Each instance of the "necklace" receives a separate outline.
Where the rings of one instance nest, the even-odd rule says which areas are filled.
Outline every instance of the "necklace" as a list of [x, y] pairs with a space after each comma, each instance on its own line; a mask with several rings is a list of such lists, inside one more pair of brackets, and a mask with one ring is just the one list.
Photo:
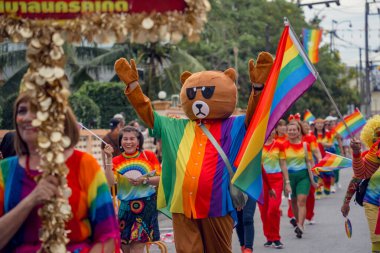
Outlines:
[[140, 152], [139, 151], [135, 151], [137, 152], [130, 154], [126, 154], [124, 151], [122, 154], [123, 157], [127, 159], [135, 158], [139, 156], [140, 154]]
[[25, 172], [27, 176], [28, 177], [33, 180], [35, 181], [36, 176], [38, 176], [38, 174], [32, 173], [32, 171], [30, 169], [30, 157], [28, 154], [26, 157], [26, 161]]

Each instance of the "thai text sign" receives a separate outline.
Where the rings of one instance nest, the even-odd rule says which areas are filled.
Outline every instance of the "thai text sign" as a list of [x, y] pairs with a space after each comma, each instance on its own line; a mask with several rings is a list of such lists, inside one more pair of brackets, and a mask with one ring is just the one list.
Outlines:
[[84, 14], [99, 13], [139, 13], [144, 12], [148, 13], [155, 12], [184, 11], [186, 7], [185, 0], [122, 0], [82, 0], [72, 1], [68, 0], [58, 1], [48, 1], [38, 0], [34, 1], [0, 0], [0, 15], [16, 15], [23, 18], [38, 19], [73, 19]]

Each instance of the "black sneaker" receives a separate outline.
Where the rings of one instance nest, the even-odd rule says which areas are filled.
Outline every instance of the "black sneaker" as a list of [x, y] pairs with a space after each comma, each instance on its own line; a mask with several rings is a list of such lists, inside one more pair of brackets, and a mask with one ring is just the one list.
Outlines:
[[293, 231], [296, 233], [296, 237], [300, 239], [302, 238], [303, 231], [297, 226], [295, 230]]
[[273, 242], [274, 246], [274, 248], [278, 249], [282, 249], [284, 245], [280, 242], [282, 241], [277, 240]]
[[268, 242], [264, 243], [264, 247], [271, 247], [273, 242], [271, 241], [266, 241]]
[[294, 228], [297, 227], [297, 222], [295, 218], [291, 218], [289, 222], [291, 223], [289, 224], [292, 224]]

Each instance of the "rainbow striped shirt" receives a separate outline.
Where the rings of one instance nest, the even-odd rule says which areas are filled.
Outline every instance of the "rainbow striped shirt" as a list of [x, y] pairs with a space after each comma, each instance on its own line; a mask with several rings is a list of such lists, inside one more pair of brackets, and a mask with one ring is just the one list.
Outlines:
[[149, 185], [142, 185], [134, 186], [130, 184], [127, 177], [131, 177], [135, 178], [149, 173], [155, 171], [154, 175], [160, 175], [161, 171], [161, 167], [159, 162], [155, 155], [152, 151], [144, 150], [143, 153], [139, 152], [139, 151], [134, 154], [127, 156], [129, 155], [122, 154], [113, 158], [113, 168], [116, 179], [117, 177], [118, 189], [118, 199], [125, 201], [137, 199], [153, 195], [156, 191], [154, 187]]
[[[157, 137], [162, 139], [162, 146], [165, 147], [162, 151], [163, 155], [162, 173], [158, 190], [158, 209], [167, 207], [171, 213], [183, 213], [186, 217], [196, 219], [200, 218], [224, 216], [234, 211], [231, 198], [229, 192], [230, 177], [224, 162], [213, 145], [198, 125], [196, 121], [185, 119], [178, 119], [161, 116], [154, 111], [154, 126], [152, 134]], [[218, 142], [226, 154], [231, 164], [234, 162], [246, 131], [244, 121], [246, 115], [242, 115], [222, 120], [206, 120], [202, 121]]]
[[279, 153], [282, 145], [274, 139], [273, 143], [268, 145], [264, 145], [262, 157], [263, 157], [263, 166], [266, 172], [266, 173], [270, 174], [277, 173], [282, 171], [279, 163], [280, 159]]
[[[303, 142], [301, 142], [297, 144], [289, 143], [291, 142], [287, 141], [282, 144], [282, 147], [280, 151], [280, 159], [282, 159], [286, 160], [288, 171], [290, 173], [298, 172], [302, 170], [306, 170], [307, 166], [305, 156], [305, 151], [304, 147]], [[311, 153], [309, 143], [308, 145], [306, 142], [308, 159], [310, 160], [312, 159], [312, 155]]]
[[[72, 210], [73, 217], [66, 225], [66, 229], [71, 231], [68, 235], [70, 241], [66, 248], [73, 252], [80, 252], [88, 250], [95, 243], [100, 243], [112, 239], [118, 242], [120, 238], [118, 225], [115, 214], [108, 185], [105, 177], [95, 158], [88, 154], [74, 149], [74, 153], [70, 156], [66, 162], [69, 172], [67, 178], [68, 186], [72, 189], [72, 194], [69, 199]], [[30, 194], [32, 190], [36, 187], [35, 181], [27, 176], [25, 169], [20, 166], [18, 157], [11, 157], [0, 162], [0, 216], [4, 215], [20, 203], [20, 201]], [[37, 213], [39, 207], [35, 207], [6, 247], [5, 252], [35, 252], [40, 248], [40, 243], [38, 237], [38, 231], [41, 226], [41, 221]]]

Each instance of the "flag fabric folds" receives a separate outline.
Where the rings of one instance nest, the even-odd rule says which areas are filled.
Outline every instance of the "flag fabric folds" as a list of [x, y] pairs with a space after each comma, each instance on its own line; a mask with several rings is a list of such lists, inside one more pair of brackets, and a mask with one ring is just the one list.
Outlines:
[[326, 152], [326, 154], [319, 163], [318, 163], [312, 168], [312, 172], [317, 175], [321, 172], [325, 172], [329, 171], [338, 170], [346, 168], [351, 168], [352, 166], [352, 160], [348, 158], [341, 156], [328, 152]]
[[317, 74], [307, 58], [295, 36], [288, 25], [286, 25], [283, 32], [278, 46], [274, 63], [262, 93], [253, 118], [251, 121], [235, 162], [237, 170], [232, 180], [232, 183], [251, 197], [259, 201], [262, 187], [261, 166], [262, 149], [265, 141], [277, 122], [294, 102], [315, 82]]
[[310, 111], [311, 110], [306, 109], [305, 112], [304, 117], [303, 115], [303, 120], [310, 123], [311, 121], [315, 121], [316, 118], [315, 117]]
[[320, 29], [305, 29], [304, 27], [303, 32], [303, 45], [308, 56], [310, 60], [313, 64], [317, 63], [319, 60], [319, 46], [322, 36], [322, 30]]
[[346, 127], [343, 122], [339, 122], [335, 127], [335, 131], [339, 134], [340, 134], [343, 139], [350, 138], [349, 131], [351, 132], [354, 135], [360, 131], [366, 123], [366, 121], [364, 117], [359, 110], [359, 109], [356, 108], [353, 113], [345, 117], [344, 118], [344, 122], [345, 121], [349, 129], [350, 130], [348, 131]]

